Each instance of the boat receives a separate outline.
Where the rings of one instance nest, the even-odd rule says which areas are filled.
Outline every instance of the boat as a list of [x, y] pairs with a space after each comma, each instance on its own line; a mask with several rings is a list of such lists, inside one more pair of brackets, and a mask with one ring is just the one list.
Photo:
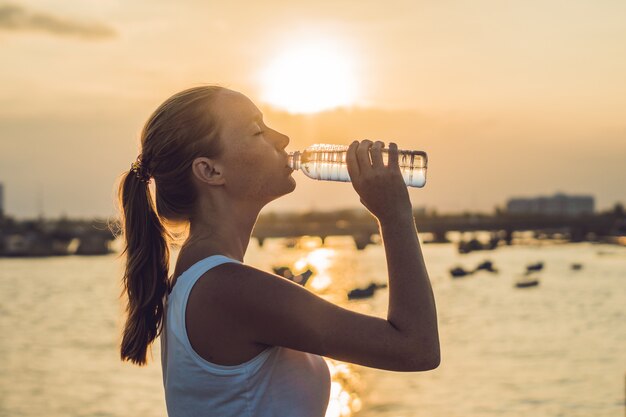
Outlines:
[[538, 263], [528, 265], [526, 266], [527, 272], [539, 271], [543, 269], [544, 265], [544, 263], [542, 262], [536, 262]]
[[474, 272], [472, 271], [466, 271], [464, 268], [460, 267], [456, 267], [449, 270], [452, 277], [453, 278], [460, 278], [465, 276], [470, 275]]
[[494, 273], [498, 272], [498, 270], [493, 267], [493, 262], [488, 260], [485, 260], [475, 268], [473, 272], [476, 272], [480, 270], [483, 270]]
[[534, 287], [539, 285], [539, 279], [533, 276], [533, 275], [526, 274], [517, 279], [515, 283], [515, 287], [519, 288], [523, 288]]
[[313, 270], [309, 269], [298, 275], [294, 275], [290, 268], [285, 266], [280, 267], [273, 267], [274, 272], [278, 275], [289, 280], [294, 282], [300, 285], [305, 286], [308, 281], [313, 274]]
[[293, 274], [290, 268], [285, 266], [282, 266], [278, 267], [273, 267], [273, 269], [274, 273], [285, 278], [291, 277], [294, 275]]
[[493, 250], [497, 248], [499, 242], [499, 238], [492, 238], [486, 243], [481, 243], [478, 239], [474, 238], [468, 241], [460, 241], [458, 244], [458, 252], [461, 254], [466, 254], [475, 251], [489, 250]]
[[303, 286], [305, 286], [309, 279], [313, 274], [313, 270], [307, 269], [306, 271], [300, 274], [296, 275], [291, 278], [292, 281]]
[[352, 300], [355, 299], [360, 299], [372, 297], [377, 289], [385, 288], [388, 287], [386, 283], [382, 284], [372, 283], [368, 287], [364, 288], [358, 288], [351, 290], [348, 294], [348, 299]]
[[582, 264], [578, 263], [575, 263], [571, 264], [571, 269], [574, 270], [581, 270], [583, 266]]

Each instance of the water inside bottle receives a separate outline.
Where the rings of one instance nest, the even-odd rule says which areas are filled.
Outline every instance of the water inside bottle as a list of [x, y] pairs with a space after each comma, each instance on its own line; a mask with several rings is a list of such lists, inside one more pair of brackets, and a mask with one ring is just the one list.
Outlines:
[[[346, 159], [347, 151], [347, 146], [333, 145], [324, 145], [324, 147], [319, 149], [313, 147], [304, 151], [300, 157], [300, 164], [299, 168], [308, 176], [315, 179], [346, 182], [350, 182], [350, 177], [348, 172]], [[399, 158], [399, 165], [405, 182], [408, 186], [417, 187], [423, 187], [426, 180], [426, 157], [424, 152], [418, 151], [401, 151]], [[384, 165], [388, 165], [388, 153], [385, 148], [382, 153]]]

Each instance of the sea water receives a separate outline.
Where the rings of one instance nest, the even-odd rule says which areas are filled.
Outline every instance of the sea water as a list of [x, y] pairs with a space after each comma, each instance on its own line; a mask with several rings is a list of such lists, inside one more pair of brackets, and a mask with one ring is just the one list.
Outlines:
[[[623, 415], [626, 351], [626, 247], [584, 243], [549, 245], [501, 246], [494, 251], [459, 255], [455, 244], [423, 244], [424, 256], [437, 304], [442, 364], [434, 371], [411, 373], [390, 372], [327, 359], [332, 377], [331, 398], [326, 417], [527, 417], [606, 417]], [[78, 416], [87, 417], [166, 416], [160, 361], [159, 342], [154, 345], [147, 367], [137, 367], [119, 360], [119, 345], [123, 319], [123, 305], [120, 299], [123, 261], [115, 254], [103, 256], [76, 256], [34, 259], [0, 259], [0, 417]], [[385, 253], [381, 245], [370, 245], [358, 252], [351, 237], [328, 237], [323, 246], [318, 238], [301, 239], [295, 247], [287, 247], [282, 239], [267, 239], [261, 248], [253, 238], [244, 262], [267, 271], [278, 265], [288, 266], [297, 274], [310, 267], [314, 272], [306, 288], [336, 305], [364, 314], [386, 318], [388, 289], [378, 290], [371, 299], [348, 301], [348, 291], [386, 281]], [[519, 289], [513, 285], [528, 263], [545, 262], [538, 287]], [[470, 270], [486, 259], [492, 260], [498, 274], [482, 271], [461, 279], [451, 279], [449, 269], [458, 265]], [[582, 270], [572, 270], [571, 263], [582, 263]]]

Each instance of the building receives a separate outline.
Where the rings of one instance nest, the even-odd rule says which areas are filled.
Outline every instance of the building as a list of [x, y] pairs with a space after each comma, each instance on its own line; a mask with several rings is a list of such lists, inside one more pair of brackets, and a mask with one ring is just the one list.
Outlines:
[[563, 215], [572, 216], [584, 214], [593, 214], [595, 206], [594, 196], [570, 196], [560, 193], [550, 197], [516, 198], [510, 199], [507, 203], [507, 212], [511, 214], [533, 214], [556, 215]]

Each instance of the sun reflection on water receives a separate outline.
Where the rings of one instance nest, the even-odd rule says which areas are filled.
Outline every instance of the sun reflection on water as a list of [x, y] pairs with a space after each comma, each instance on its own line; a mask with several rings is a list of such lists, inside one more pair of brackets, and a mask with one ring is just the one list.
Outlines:
[[354, 371], [354, 367], [350, 364], [332, 360], [333, 359], [326, 359], [331, 375], [331, 389], [329, 403], [325, 417], [348, 417], [352, 416], [361, 409], [362, 404], [360, 398], [357, 394], [359, 381], [359, 375]]
[[313, 291], [318, 292], [326, 290], [332, 284], [332, 279], [328, 271], [333, 262], [333, 258], [337, 255], [335, 249], [325, 248], [318, 248], [307, 253], [296, 261], [294, 263], [295, 270], [303, 270], [310, 266], [314, 269], [315, 273], [310, 282], [309, 285]]

